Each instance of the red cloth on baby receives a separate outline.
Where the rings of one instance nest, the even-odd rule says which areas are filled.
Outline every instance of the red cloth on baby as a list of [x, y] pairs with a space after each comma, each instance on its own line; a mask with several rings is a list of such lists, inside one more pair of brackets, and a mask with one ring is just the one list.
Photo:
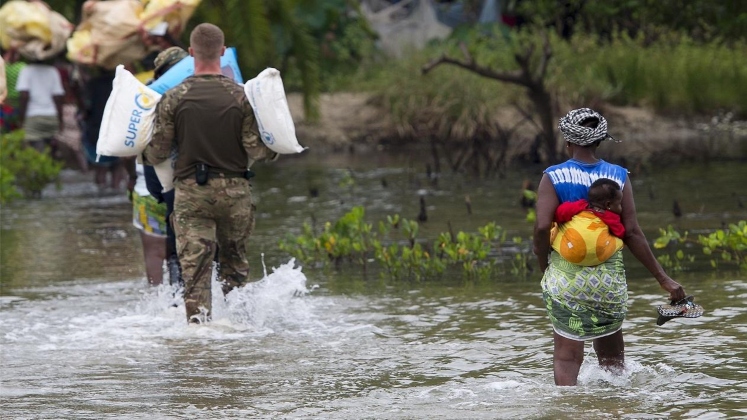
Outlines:
[[588, 207], [588, 201], [584, 199], [582, 199], [572, 202], [566, 202], [562, 203], [556, 208], [555, 217], [555, 222], [560, 223], [568, 222], [577, 214], [583, 211], [590, 211], [606, 224], [613, 235], [619, 238], [623, 238], [625, 233], [625, 229], [622, 223], [620, 215], [610, 211], [600, 212]]

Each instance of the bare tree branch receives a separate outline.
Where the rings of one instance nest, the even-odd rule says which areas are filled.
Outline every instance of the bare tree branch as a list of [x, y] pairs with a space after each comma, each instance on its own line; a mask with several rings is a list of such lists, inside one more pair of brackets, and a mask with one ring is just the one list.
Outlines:
[[[531, 113], [524, 110], [518, 104], [514, 104], [528, 122], [529, 121], [541, 131], [537, 137], [544, 147], [547, 161], [555, 161], [557, 154], [554, 122], [553, 118], [552, 95], [546, 88], [544, 79], [547, 73], [548, 63], [552, 56], [552, 52], [548, 36], [544, 32], [543, 39], [542, 52], [537, 66], [532, 66], [532, 58], [538, 44], [529, 43], [522, 52], [514, 54], [514, 59], [520, 69], [513, 71], [498, 71], [491, 68], [479, 65], [471, 55], [467, 47], [463, 43], [459, 46], [464, 57], [462, 60], [443, 55], [429, 62], [420, 69], [423, 76], [441, 64], [451, 64], [487, 78], [521, 86], [525, 88], [539, 118], [539, 122], [536, 122]], [[460, 156], [456, 163], [461, 163], [465, 156]]]
[[421, 72], [424, 75], [428, 73], [440, 64], [451, 64], [466, 69], [484, 77], [519, 85], [529, 87], [529, 81], [525, 78], [521, 72], [497, 72], [489, 68], [478, 65], [474, 62], [466, 62], [443, 55], [440, 57], [433, 60], [422, 67]]

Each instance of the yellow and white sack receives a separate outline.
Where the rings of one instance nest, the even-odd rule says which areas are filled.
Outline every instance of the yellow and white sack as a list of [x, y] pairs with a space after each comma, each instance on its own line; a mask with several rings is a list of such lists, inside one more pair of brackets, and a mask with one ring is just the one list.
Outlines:
[[148, 31], [154, 31], [159, 25], [166, 24], [167, 30], [172, 36], [176, 37], [180, 35], [197, 7], [201, 2], [201, 0], [142, 0], [144, 7], [143, 11], [140, 16], [143, 27]]
[[254, 111], [260, 136], [265, 145], [273, 151], [280, 154], [288, 154], [301, 153], [306, 149], [298, 143], [295, 132], [295, 126], [288, 105], [280, 73], [277, 69], [267, 68], [254, 78], [246, 82], [244, 86], [245, 93]]
[[0, 45], [5, 49], [17, 49], [19, 53], [27, 59], [38, 61], [49, 59], [60, 53], [64, 50], [66, 42], [75, 27], [65, 17], [54, 11], [45, 3], [41, 1], [29, 2], [17, 0], [12, 0], [0, 6]]
[[72, 61], [82, 64], [100, 66], [108, 69], [112, 69], [121, 64], [127, 64], [142, 59], [147, 55], [151, 48], [144, 44], [142, 38], [141, 16], [144, 10], [142, 3], [138, 0], [111, 0], [107, 1], [89, 0], [83, 4], [83, 19], [67, 42], [68, 58]]
[[160, 94], [149, 88], [141, 82], [120, 64], [116, 69], [112, 91], [105, 106], [96, 149], [97, 155], [112, 156], [134, 156], [140, 154], [150, 141], [153, 130], [156, 105], [161, 98]]
[[162, 35], [167, 32], [174, 37], [179, 37], [201, 0], [89, 0], [83, 4], [83, 19], [67, 41], [68, 59], [81, 64], [92, 65], [112, 69], [121, 64], [126, 64], [143, 59], [154, 47], [145, 44], [144, 38], [152, 34]]

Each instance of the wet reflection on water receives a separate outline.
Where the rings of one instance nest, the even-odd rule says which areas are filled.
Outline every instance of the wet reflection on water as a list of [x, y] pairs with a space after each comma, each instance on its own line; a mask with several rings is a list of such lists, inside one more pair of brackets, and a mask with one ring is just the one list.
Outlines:
[[[702, 318], [655, 325], [655, 307], [665, 298], [658, 285], [629, 258], [630, 312], [625, 324], [628, 368], [624, 375], [613, 378], [595, 367], [589, 345], [578, 388], [556, 388], [552, 383], [550, 328], [541, 302], [538, 278], [479, 283], [389, 284], [350, 271], [331, 273], [292, 264], [276, 248], [277, 239], [288, 232], [298, 232], [303, 221], [330, 221], [357, 203], [366, 206], [371, 221], [395, 212], [411, 218], [418, 212], [417, 190], [425, 190], [430, 213], [425, 233], [445, 230], [446, 221], [465, 231], [491, 220], [526, 238], [531, 230], [518, 205], [518, 189], [525, 174], [513, 174], [502, 180], [474, 182], [455, 176], [441, 178], [438, 190], [407, 166], [353, 167], [354, 185], [343, 183], [350, 171], [288, 164], [270, 168], [254, 182], [260, 216], [250, 247], [255, 283], [215, 302], [215, 322], [206, 326], [185, 326], [181, 303], [168, 287], [148, 288], [144, 280], [139, 240], [130, 222], [130, 208], [125, 196], [97, 197], [84, 178], [71, 173], [62, 192], [49, 192], [43, 200], [11, 205], [2, 209], [0, 299], [0, 404], [6, 418], [467, 418], [577, 418], [582, 419], [662, 417], [732, 418], [746, 416], [745, 350], [747, 281], [743, 273], [697, 269], [676, 276], [707, 310]], [[738, 164], [670, 169], [666, 177], [636, 179], [637, 202], [642, 224], [652, 233], [669, 222], [688, 229], [701, 229], [747, 217], [733, 197], [743, 194]], [[671, 214], [671, 200], [678, 198], [685, 215], [677, 220]], [[463, 205], [468, 193], [475, 212], [468, 216]], [[653, 199], [643, 192], [651, 184], [657, 190]], [[319, 197], [309, 197], [309, 187], [319, 188]], [[264, 276], [260, 254], [264, 253], [268, 275]]]

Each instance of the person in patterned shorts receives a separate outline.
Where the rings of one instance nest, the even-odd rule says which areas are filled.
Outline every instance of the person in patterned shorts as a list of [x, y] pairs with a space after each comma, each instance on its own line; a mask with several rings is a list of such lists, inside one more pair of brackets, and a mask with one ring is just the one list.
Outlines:
[[591, 339], [600, 367], [613, 372], [621, 372], [624, 368], [624, 345], [622, 325], [626, 315], [628, 294], [622, 252], [620, 248], [607, 260], [597, 265], [584, 266], [567, 260], [551, 248], [550, 237], [556, 210], [560, 204], [585, 198], [592, 183], [601, 178], [611, 179], [623, 189], [621, 220], [624, 227], [623, 244], [654, 276], [662, 288], [670, 294], [670, 299], [678, 301], [686, 297], [683, 287], [667, 275], [656, 259], [637, 221], [633, 192], [627, 169], [596, 157], [596, 151], [603, 140], [612, 138], [607, 132], [607, 122], [601, 114], [587, 107], [571, 111], [560, 120], [559, 128], [566, 141], [566, 148], [570, 159], [560, 164], [547, 167], [539, 184], [533, 246], [540, 270], [544, 272], [542, 283], [543, 297], [554, 332], [554, 350], [553, 357], [555, 385], [576, 385], [584, 354], [584, 342]]

